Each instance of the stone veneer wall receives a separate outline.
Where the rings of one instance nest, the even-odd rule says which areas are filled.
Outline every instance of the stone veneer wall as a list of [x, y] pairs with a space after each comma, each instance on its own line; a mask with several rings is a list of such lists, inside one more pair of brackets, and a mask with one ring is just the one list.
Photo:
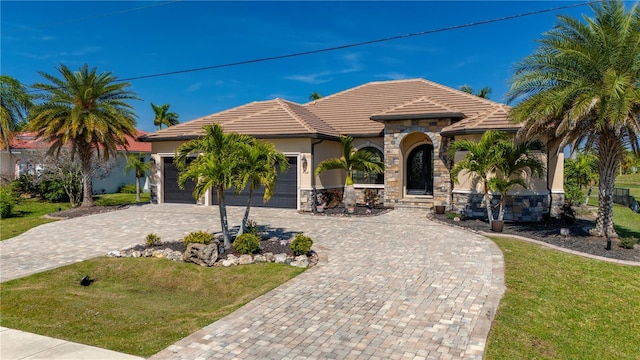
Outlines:
[[384, 141], [385, 173], [384, 206], [393, 207], [403, 199], [403, 172], [406, 168], [401, 164], [409, 154], [401, 154], [402, 140], [411, 133], [423, 133], [430, 139], [434, 149], [434, 159], [433, 204], [450, 206], [451, 181], [449, 170], [450, 159], [447, 153], [448, 139], [439, 135], [442, 128], [451, 124], [450, 119], [420, 119], [416, 120], [385, 121]]
[[[505, 210], [504, 221], [510, 221], [534, 222], [541, 221], [549, 212], [549, 195], [542, 195], [532, 194], [530, 195], [508, 195], [505, 202]], [[483, 194], [479, 193], [453, 193], [453, 211], [457, 212], [468, 218], [482, 218], [486, 219], [487, 215], [483, 200]], [[496, 219], [499, 209], [497, 206], [501, 196], [495, 194], [492, 198], [491, 203], [494, 208], [494, 216]], [[551, 216], [557, 216], [558, 212], [556, 214], [552, 208]], [[560, 202], [558, 206], [553, 206], [558, 209], [562, 202]], [[558, 198], [553, 199], [554, 205]]]
[[[313, 211], [313, 193], [311, 189], [307, 189], [305, 190], [301, 190], [301, 196], [300, 211]], [[357, 203], [357, 205], [365, 205], [366, 203], [364, 195], [366, 188], [355, 188]], [[375, 190], [378, 195], [378, 205], [383, 205], [384, 189], [378, 188], [371, 188], [371, 190]], [[331, 189], [332, 192], [337, 192], [341, 193], [343, 189], [339, 188], [340, 189]], [[327, 190], [322, 189], [318, 189], [316, 194], [321, 194], [322, 192]]]

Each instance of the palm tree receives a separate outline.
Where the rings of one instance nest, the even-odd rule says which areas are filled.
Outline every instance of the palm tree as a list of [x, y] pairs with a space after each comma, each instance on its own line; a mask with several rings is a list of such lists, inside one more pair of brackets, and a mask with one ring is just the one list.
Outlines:
[[154, 118], [154, 125], [161, 129], [163, 124], [168, 127], [175, 125], [179, 123], [178, 114], [174, 112], [167, 112], [170, 106], [169, 104], [157, 105], [151, 103], [151, 106], [154, 112], [155, 117]]
[[70, 147], [72, 156], [78, 155], [82, 167], [83, 201], [81, 206], [86, 207], [93, 206], [92, 191], [92, 175], [95, 157], [102, 157], [105, 161], [116, 154], [117, 147], [128, 147], [127, 136], [136, 137], [136, 116], [128, 100], [139, 100], [133, 91], [126, 90], [131, 84], [119, 81], [109, 72], [98, 73], [96, 68], [91, 69], [85, 64], [77, 71], [73, 72], [61, 64], [58, 70], [63, 78], [57, 78], [51, 74], [41, 73], [39, 74], [51, 83], [35, 83], [33, 87], [43, 91], [37, 96], [43, 102], [32, 107], [28, 129], [38, 132], [37, 137], [51, 143], [49, 153], [58, 156], [63, 148]]
[[470, 85], [466, 84], [462, 86], [461, 86], [460, 90], [467, 93], [483, 98], [488, 99], [490, 94], [492, 93], [492, 89], [489, 87], [485, 87], [481, 89], [476, 93], [474, 95], [474, 91], [473, 89]]
[[483, 199], [487, 213], [489, 224], [493, 223], [493, 215], [489, 197], [489, 176], [494, 173], [500, 161], [496, 149], [496, 144], [503, 141], [509, 141], [505, 133], [496, 131], [486, 131], [478, 142], [471, 140], [459, 140], [452, 142], [449, 146], [450, 157], [453, 159], [457, 151], [463, 151], [467, 152], [462, 160], [456, 163], [451, 170], [451, 177], [455, 183], [459, 183], [458, 176], [463, 170], [482, 182], [483, 190]]
[[498, 141], [493, 150], [498, 161], [495, 166], [494, 176], [488, 180], [488, 186], [491, 190], [500, 192], [499, 210], [498, 221], [504, 221], [504, 202], [508, 194], [508, 190], [514, 186], [519, 185], [526, 189], [527, 185], [524, 180], [523, 176], [528, 173], [533, 177], [539, 177], [543, 175], [545, 170], [545, 166], [543, 162], [531, 152], [534, 149], [539, 149], [543, 147], [542, 143], [538, 141], [515, 143], [510, 140]]
[[315, 171], [316, 175], [318, 175], [325, 171], [338, 169], [346, 172], [346, 179], [343, 200], [346, 209], [354, 207], [356, 201], [352, 175], [353, 170], [362, 171], [366, 173], [380, 173], [384, 172], [384, 163], [374, 154], [366, 150], [356, 150], [353, 146], [353, 138], [349, 136], [339, 136], [343, 146], [343, 156], [340, 158], [327, 159], [319, 163]]
[[140, 202], [140, 179], [146, 175], [151, 169], [151, 162], [144, 162], [144, 154], [129, 154], [127, 157], [127, 163], [125, 167], [125, 171], [134, 170], [136, 178], [136, 202]]
[[323, 95], [317, 92], [314, 92], [309, 95], [309, 101], [312, 101], [321, 99], [323, 96]]
[[32, 106], [32, 96], [28, 94], [25, 86], [17, 80], [7, 75], [0, 75], [0, 147], [10, 150], [10, 144], [14, 131], [16, 131], [27, 116], [28, 109]]
[[579, 153], [574, 159], [566, 159], [564, 170], [565, 172], [565, 184], [576, 186], [581, 190], [585, 187], [589, 188], [587, 194], [586, 203], [588, 203], [591, 191], [591, 187], [598, 181], [597, 173], [598, 173], [597, 157], [592, 153], [588, 151]]
[[625, 11], [624, 2], [605, 1], [591, 6], [595, 14], [594, 18], [584, 17], [585, 22], [566, 16], [560, 16], [558, 25], [544, 35], [537, 50], [517, 64], [508, 95], [509, 102], [519, 101], [510, 113], [513, 120], [524, 123], [521, 135], [527, 138], [546, 136], [560, 140], [560, 146], [571, 144], [585, 144], [586, 149], [593, 149], [598, 156], [599, 188], [599, 208], [595, 227], [591, 233], [598, 236], [617, 237], [613, 222], [613, 197], [615, 174], [627, 146], [637, 151], [639, 147], [640, 127], [639, 119], [640, 107], [640, 8], [636, 5]]
[[[180, 171], [178, 185], [183, 188], [187, 181], [192, 179], [195, 183], [193, 194], [196, 199], [202, 197], [210, 187], [215, 189], [218, 201], [220, 220], [225, 248], [229, 249], [231, 245], [228, 228], [225, 198], [225, 190], [239, 184], [239, 179], [243, 169], [242, 148], [245, 144], [252, 144], [256, 140], [249, 136], [236, 133], [224, 133], [222, 127], [218, 124], [203, 126], [204, 136], [184, 143], [177, 148], [174, 162]], [[191, 155], [198, 155], [188, 165], [187, 158]]]
[[287, 158], [284, 154], [278, 151], [273, 144], [257, 140], [252, 143], [246, 144], [242, 148], [243, 155], [242, 172], [239, 185], [235, 188], [237, 192], [249, 185], [249, 194], [246, 208], [238, 234], [238, 236], [244, 233], [248, 220], [253, 192], [262, 184], [265, 188], [263, 199], [266, 203], [271, 197], [278, 177], [275, 164], [278, 164], [281, 173], [286, 171], [289, 166]]

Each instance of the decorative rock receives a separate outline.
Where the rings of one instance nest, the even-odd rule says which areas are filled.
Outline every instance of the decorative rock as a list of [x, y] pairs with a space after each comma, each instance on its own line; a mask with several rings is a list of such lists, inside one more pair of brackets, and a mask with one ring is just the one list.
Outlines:
[[[291, 261], [290, 260], [287, 255], [288, 254], [282, 253], [281, 254], [277, 254], [274, 256], [274, 260], [276, 263], [285, 264]], [[289, 261], [287, 261], [288, 259]]]
[[146, 249], [142, 252], [142, 256], [147, 257], [151, 257], [153, 255], [153, 251], [154, 251], [152, 248], [148, 248]]
[[305, 268], [309, 266], [309, 262], [307, 256], [305, 255], [301, 255], [294, 258], [294, 260], [289, 264], [292, 266], [303, 268]]
[[139, 251], [132, 251], [131, 253], [131, 257], [132, 257], [136, 258], [141, 257], [142, 253]]
[[154, 250], [152, 254], [152, 257], [162, 258], [166, 257], [164, 255], [164, 251], [162, 250]]
[[241, 255], [238, 260], [239, 265], [243, 265], [252, 264], [254, 261], [251, 255]]
[[275, 261], [274, 254], [269, 252], [270, 253], [265, 253], [264, 255], [266, 259], [267, 262], [273, 262]]
[[111, 251], [106, 255], [109, 257], [121, 257], [122, 255], [120, 251], [116, 250], [112, 251]]
[[168, 249], [166, 256], [167, 259], [174, 261], [182, 261], [182, 258], [183, 254], [181, 252], [177, 251], [173, 251]]
[[[188, 245], [188, 246], [185, 252], [182, 256], [182, 260], [186, 262], [191, 262], [203, 266], [212, 266], [217, 261], [218, 257], [218, 245], [214, 243], [209, 245], [192, 243]], [[162, 252], [163, 257], [167, 257], [165, 252]], [[168, 249], [166, 250], [172, 251]]]
[[255, 255], [255, 257], [253, 259], [254, 262], [257, 263], [263, 263], [268, 262], [266, 256], [262, 255]]
[[226, 260], [223, 261], [223, 266], [229, 266], [238, 265], [239, 263], [239, 258], [233, 255], [234, 254], [229, 254], [226, 259]]

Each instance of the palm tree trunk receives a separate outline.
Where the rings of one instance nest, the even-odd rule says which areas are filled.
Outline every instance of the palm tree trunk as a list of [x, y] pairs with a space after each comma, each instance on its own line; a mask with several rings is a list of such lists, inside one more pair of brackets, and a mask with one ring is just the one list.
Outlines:
[[78, 153], [81, 162], [82, 170], [83, 192], [83, 198], [82, 202], [81, 207], [93, 207], [94, 203], [92, 197], [92, 153], [90, 149], [84, 148], [79, 148]]
[[501, 199], [499, 205], [499, 210], [498, 221], [503, 221], [504, 219], [504, 202], [506, 194], [501, 194]]
[[484, 198], [485, 206], [487, 210], [487, 214], [490, 227], [493, 221], [493, 215], [491, 206], [491, 202], [489, 197], [487, 184], [487, 180], [484, 180]]
[[141, 201], [140, 196], [140, 177], [136, 176], [136, 202], [140, 202]]
[[224, 188], [220, 186], [217, 187], [217, 192], [219, 208], [220, 220], [223, 234], [223, 238], [224, 244], [225, 249], [231, 249], [231, 243], [228, 230], [228, 224], [226, 208], [224, 193]]
[[598, 142], [599, 162], [599, 198], [598, 215], [595, 228], [592, 233], [597, 236], [605, 236], [609, 238], [617, 238], [618, 236], [614, 229], [613, 216], [613, 194], [615, 186], [615, 180], [617, 168], [622, 156], [623, 150], [614, 134], [608, 133], [601, 136]]
[[243, 218], [237, 236], [239, 236], [243, 234], [246, 229], [246, 226], [248, 221], [251, 205], [251, 201], [253, 192], [253, 188], [251, 185], [249, 191], [249, 196], [247, 204]]

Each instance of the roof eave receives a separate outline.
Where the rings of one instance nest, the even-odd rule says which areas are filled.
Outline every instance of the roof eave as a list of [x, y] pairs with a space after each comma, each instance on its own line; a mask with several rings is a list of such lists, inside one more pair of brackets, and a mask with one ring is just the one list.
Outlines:
[[[255, 138], [260, 139], [272, 139], [295, 138], [308, 138], [328, 140], [336, 140], [340, 138], [338, 136], [318, 133], [308, 134], [310, 133], [301, 133], [299, 134], [275, 134], [271, 135], [265, 134], [247, 134]], [[201, 137], [201, 135], [189, 134], [191, 135], [187, 135], [160, 137], [142, 137], [138, 139], [138, 141], [145, 142], [178, 141], [185, 141], [197, 139]]]
[[376, 121], [391, 121], [406, 120], [425, 119], [429, 119], [456, 118], [461, 119], [465, 117], [464, 113], [458, 112], [447, 112], [445, 113], [434, 113], [416, 114], [394, 115], [374, 115], [370, 117], [371, 120]]
[[517, 127], [508, 127], [503, 128], [481, 128], [467, 129], [445, 130], [441, 131], [440, 134], [441, 136], [448, 137], [459, 135], [464, 135], [483, 134], [488, 131], [492, 130], [497, 131], [501, 131], [511, 133], [511, 132], [516, 133], [521, 128]]

